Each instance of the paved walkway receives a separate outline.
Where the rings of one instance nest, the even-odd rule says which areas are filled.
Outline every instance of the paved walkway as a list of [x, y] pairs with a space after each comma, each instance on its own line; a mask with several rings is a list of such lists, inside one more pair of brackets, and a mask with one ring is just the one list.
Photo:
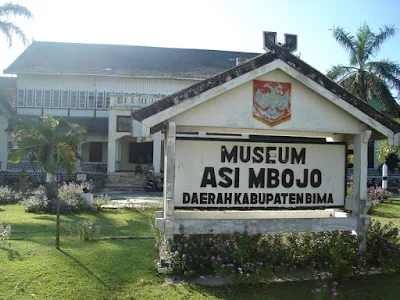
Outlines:
[[163, 203], [162, 193], [156, 192], [152, 193], [140, 192], [123, 192], [105, 191], [102, 193], [95, 193], [94, 196], [102, 194], [105, 194], [111, 197], [111, 204], [103, 205], [102, 208], [133, 208], [156, 207], [162, 207]]

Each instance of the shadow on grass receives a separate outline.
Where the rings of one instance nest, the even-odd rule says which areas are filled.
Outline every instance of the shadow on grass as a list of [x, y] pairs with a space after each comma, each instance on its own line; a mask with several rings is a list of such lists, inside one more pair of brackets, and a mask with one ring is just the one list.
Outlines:
[[395, 213], [384, 211], [372, 210], [370, 214], [372, 215], [370, 216], [380, 217], [390, 219], [399, 219], [400, 217], [397, 213]]
[[22, 261], [23, 260], [21, 254], [20, 255], [19, 251], [12, 249], [11, 246], [5, 245], [1, 245], [0, 243], [0, 251], [5, 251], [7, 254], [8, 259], [12, 261], [13, 260], [18, 260]]
[[89, 269], [84, 265], [77, 259], [70, 254], [65, 251], [61, 249], [59, 251], [62, 253], [77, 264], [83, 269], [91, 276], [95, 279], [101, 284], [106, 287], [109, 288], [109, 286], [97, 276]]

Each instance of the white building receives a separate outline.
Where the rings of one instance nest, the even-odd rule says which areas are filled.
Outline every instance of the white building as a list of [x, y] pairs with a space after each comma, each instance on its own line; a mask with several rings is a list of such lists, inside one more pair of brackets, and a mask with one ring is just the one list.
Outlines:
[[[121, 187], [141, 185], [132, 181], [132, 173], [145, 172], [151, 165], [157, 174], [162, 168], [162, 135], [158, 133], [147, 139], [138, 140], [132, 136], [131, 112], [148, 105], [205, 79], [232, 68], [239, 63], [259, 55], [254, 53], [132, 46], [85, 44], [46, 42], [33, 42], [3, 73], [17, 75], [15, 83], [16, 95], [12, 101], [15, 106], [14, 113], [22, 115], [65, 117], [68, 121], [82, 125], [87, 129], [86, 141], [82, 146], [82, 162], [76, 172], [87, 174], [91, 179], [107, 172], [110, 178], [120, 178], [113, 183]], [[23, 161], [18, 164], [7, 163], [7, 142], [0, 146], [1, 171], [8, 176], [15, 175], [24, 169], [39, 176], [43, 175], [38, 166], [27, 161]], [[7, 140], [9, 109], [2, 108], [6, 113], [0, 116], [0, 129], [3, 135], [2, 140]]]

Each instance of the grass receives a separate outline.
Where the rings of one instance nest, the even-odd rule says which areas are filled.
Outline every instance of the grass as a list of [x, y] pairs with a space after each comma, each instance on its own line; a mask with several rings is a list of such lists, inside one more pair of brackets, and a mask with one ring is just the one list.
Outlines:
[[[153, 240], [107, 240], [95, 242], [84, 242], [67, 235], [65, 224], [89, 218], [101, 225], [101, 236], [151, 235], [150, 220], [155, 217], [151, 211], [111, 210], [98, 213], [81, 214], [62, 216], [61, 252], [54, 249], [55, 216], [44, 214], [33, 214], [25, 213], [21, 205], [0, 206], [0, 223], [12, 225], [12, 238], [24, 238], [20, 240], [11, 240], [9, 249], [0, 248], [0, 299], [175, 299], [312, 299], [311, 290], [316, 287], [315, 282], [296, 282], [275, 283], [268, 286], [251, 287], [244, 285], [230, 285], [218, 288], [204, 287], [187, 284], [177, 285], [166, 285], [164, 279], [156, 274], [153, 262], [155, 252]], [[351, 279], [345, 282], [345, 286], [339, 288], [339, 299], [398, 299], [400, 294], [400, 274]], [[394, 221], [400, 226], [400, 200], [393, 200], [374, 209], [372, 215], [373, 219], [385, 222]]]
[[381, 223], [386, 223], [393, 222], [395, 225], [400, 227], [400, 199], [390, 199], [385, 201], [385, 203], [372, 208], [371, 213], [370, 213], [373, 220], [383, 222]]

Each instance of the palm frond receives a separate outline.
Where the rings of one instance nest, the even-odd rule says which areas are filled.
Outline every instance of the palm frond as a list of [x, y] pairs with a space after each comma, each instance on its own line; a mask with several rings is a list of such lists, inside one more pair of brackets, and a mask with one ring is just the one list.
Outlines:
[[66, 171], [66, 176], [69, 177], [73, 172], [75, 168], [76, 158], [75, 151], [71, 148], [69, 144], [65, 142], [59, 142], [57, 146], [57, 151], [58, 163], [63, 165], [65, 167]]
[[375, 35], [374, 36], [374, 37], [368, 45], [366, 52], [366, 59], [367, 59], [371, 56], [375, 56], [380, 49], [381, 45], [388, 39], [393, 36], [397, 33], [397, 29], [392, 25], [386, 25], [379, 29], [379, 34]]
[[12, 36], [9, 24], [9, 22], [0, 21], [0, 31], [2, 32], [6, 39], [9, 46], [10, 48], [12, 45]]
[[19, 4], [15, 4], [11, 2], [8, 2], [0, 6], [0, 17], [3, 16], [7, 16], [11, 15], [16, 16], [23, 17], [28, 19], [33, 17], [33, 15], [31, 11], [27, 8], [26, 7]]
[[372, 75], [374, 74], [368, 74], [367, 81], [367, 83], [371, 96], [375, 98], [380, 102], [382, 106], [384, 111], [391, 112], [395, 112], [399, 111], [399, 107], [396, 101], [391, 92], [389, 86], [385, 83], [386, 82], [377, 76]]
[[[54, 175], [60, 166], [64, 166], [69, 177], [73, 173], [78, 157], [78, 151], [79, 147], [83, 141], [83, 135], [84, 129], [77, 125], [69, 123], [63, 120], [58, 121], [51, 117], [44, 117], [39, 119], [20, 118], [11, 122], [15, 124], [16, 140], [16, 145], [26, 145], [26, 147], [17, 148], [18, 153], [14, 156], [20, 156], [27, 153], [26, 151], [31, 151], [37, 162], [41, 164], [43, 170], [47, 173]], [[36, 146], [31, 148], [27, 147], [32, 139], [37, 139]]]
[[28, 42], [28, 41], [25, 34], [24, 33], [18, 26], [13, 23], [8, 21], [4, 21], [0, 26], [3, 33], [5, 34], [10, 48], [12, 45], [12, 35], [16, 35], [22, 42], [25, 46]]
[[358, 97], [359, 97], [359, 93], [358, 92], [359, 88], [358, 75], [357, 73], [353, 73], [343, 79], [339, 84], [345, 89], [352, 94]]
[[350, 61], [353, 65], [352, 61], [354, 61], [357, 53], [356, 42], [354, 36], [347, 32], [341, 27], [334, 27], [332, 34], [335, 39], [350, 55]]
[[8, 161], [15, 163], [18, 163], [23, 155], [28, 152], [32, 150], [34, 151], [40, 148], [42, 144], [42, 140], [32, 137], [26, 137], [26, 138], [22, 140], [17, 142], [10, 151], [8, 157]]
[[356, 45], [357, 51], [357, 61], [359, 64], [362, 68], [366, 60], [366, 52], [367, 46], [370, 42], [374, 35], [368, 25], [364, 23], [358, 30], [357, 35], [357, 41]]
[[336, 66], [332, 66], [330, 70], [327, 73], [327, 77], [335, 81], [339, 81], [344, 77], [350, 74], [356, 70], [358, 70], [356, 68], [348, 66], [338, 65], [334, 65]]
[[399, 93], [400, 91], [400, 65], [394, 62], [385, 59], [379, 61], [369, 62], [368, 65], [371, 71], [384, 80], [388, 83], [390, 87], [396, 89]]

